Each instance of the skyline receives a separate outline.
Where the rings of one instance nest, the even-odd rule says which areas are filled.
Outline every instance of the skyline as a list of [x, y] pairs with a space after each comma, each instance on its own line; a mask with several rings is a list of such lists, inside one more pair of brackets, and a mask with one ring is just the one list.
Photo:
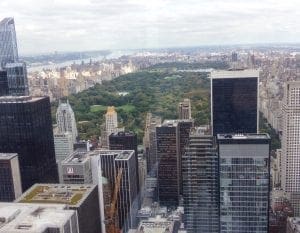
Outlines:
[[30, 54], [47, 53], [57, 51], [79, 51], [107, 49], [140, 49], [172, 47], [186, 47], [235, 44], [290, 43], [299, 43], [300, 32], [298, 20], [300, 13], [296, 11], [300, 5], [299, 1], [291, 0], [282, 3], [275, 0], [269, 0], [245, 2], [238, 0], [229, 0], [225, 2], [218, 0], [203, 0], [199, 1], [189, 0], [184, 2], [167, 0], [163, 1], [156, 0], [149, 2], [145, 0], [117, 0], [112, 3], [107, 0], [101, 1], [91, 0], [87, 1], [81, 0], [74, 2], [70, 0], [57, 1], [19, 0], [12, 2], [5, 0], [0, 3], [0, 17], [15, 17], [18, 45], [21, 55]]

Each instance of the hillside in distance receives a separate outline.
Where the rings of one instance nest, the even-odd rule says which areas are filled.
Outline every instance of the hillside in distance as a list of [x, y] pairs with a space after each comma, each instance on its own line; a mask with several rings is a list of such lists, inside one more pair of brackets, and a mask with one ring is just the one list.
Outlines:
[[[176, 119], [178, 115], [177, 110], [178, 103], [185, 98], [190, 98], [192, 105], [192, 115], [197, 125], [202, 124], [208, 124], [210, 117], [209, 97], [210, 93], [210, 82], [208, 78], [208, 73], [202, 72], [177, 71], [175, 67], [171, 68], [169, 63], [167, 68], [162, 66], [162, 69], [149, 69], [142, 71], [121, 76], [111, 81], [98, 84], [91, 88], [82, 92], [68, 97], [75, 114], [78, 126], [78, 130], [81, 138], [84, 139], [95, 138], [101, 135], [100, 127], [105, 121], [104, 115], [108, 106], [115, 106], [117, 110], [119, 125], [137, 133], [139, 142], [142, 140], [146, 114], [150, 112], [165, 119]], [[52, 112], [54, 118], [57, 105], [57, 102], [53, 104]]]

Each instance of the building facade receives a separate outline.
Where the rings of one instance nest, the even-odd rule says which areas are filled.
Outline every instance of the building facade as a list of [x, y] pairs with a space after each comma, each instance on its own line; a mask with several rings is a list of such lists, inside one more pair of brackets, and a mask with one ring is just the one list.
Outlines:
[[13, 18], [4, 18], [0, 23], [0, 67], [3, 69], [7, 63], [13, 63], [18, 61], [18, 52], [16, 34], [14, 20]]
[[22, 189], [26, 190], [34, 184], [37, 183], [49, 183], [58, 181], [58, 176], [55, 156], [53, 136], [51, 114], [50, 102], [48, 97], [0, 97], [0, 151], [4, 153], [18, 153], [19, 158], [22, 182]]
[[29, 89], [27, 75], [27, 71], [26, 64], [21, 62], [17, 62], [19, 63], [7, 63], [5, 67], [5, 69], [7, 73], [7, 79], [8, 85], [9, 95], [14, 96], [28, 96], [29, 94]]
[[70, 132], [60, 133], [56, 133], [55, 131], [54, 135], [54, 139], [55, 151], [56, 161], [59, 162], [63, 160], [73, 153], [74, 149], [73, 142], [73, 138], [71, 133]]
[[7, 76], [7, 72], [5, 71], [0, 70], [0, 96], [7, 96], [9, 93], [8, 83]]
[[179, 103], [178, 106], [178, 118], [181, 119], [192, 119], [191, 112], [191, 104], [190, 99], [186, 98], [185, 100], [184, 98], [184, 101]]
[[14, 153], [0, 153], [0, 202], [14, 201], [17, 198], [22, 194], [21, 178], [19, 164], [18, 155]]
[[282, 151], [281, 182], [281, 186], [285, 192], [290, 193], [291, 197], [291, 202], [294, 208], [295, 216], [299, 216], [300, 212], [300, 156], [299, 152], [300, 148], [300, 144], [299, 140], [300, 134], [300, 82], [288, 82], [285, 87], [283, 103], [282, 107], [283, 115], [282, 147]]
[[258, 109], [258, 82], [259, 72], [256, 70], [234, 70], [232, 71], [216, 71], [211, 73], [211, 122], [214, 136], [225, 133], [257, 133], [258, 131], [259, 120]]
[[188, 233], [198, 233], [202, 232], [217, 233], [219, 232], [219, 182], [218, 160], [217, 149], [214, 137], [204, 132], [199, 128], [194, 128], [190, 134], [188, 143], [186, 147], [185, 153], [182, 158], [182, 181], [184, 205], [184, 218], [185, 228]]
[[68, 100], [66, 103], [64, 103], [60, 102], [56, 113], [56, 118], [58, 130], [58, 133], [62, 133], [69, 132], [72, 134], [73, 143], [75, 143], [77, 139], [78, 135], [78, 134], [75, 117], [74, 113], [71, 106], [70, 105]]
[[225, 233], [268, 233], [269, 199], [270, 172], [269, 161], [270, 157], [269, 153], [270, 143], [270, 137], [266, 134], [227, 134], [223, 135], [219, 134], [217, 137], [218, 142], [219, 162], [220, 184], [220, 232]]

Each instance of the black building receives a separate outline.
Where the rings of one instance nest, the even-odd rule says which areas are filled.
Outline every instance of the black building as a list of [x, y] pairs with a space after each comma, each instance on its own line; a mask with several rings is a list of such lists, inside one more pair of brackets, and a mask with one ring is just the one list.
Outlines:
[[5, 96], [9, 94], [8, 82], [7, 77], [7, 72], [5, 71], [1, 71], [0, 69], [0, 96]]
[[211, 114], [211, 118], [214, 136], [224, 133], [257, 133], [258, 127], [258, 77], [259, 75], [257, 70], [234, 70], [232, 71], [217, 71], [212, 73], [211, 78], [211, 106], [212, 110]]
[[208, 134], [207, 133], [206, 129], [200, 128], [196, 128], [191, 131], [188, 143], [186, 147], [185, 153], [182, 158], [182, 181], [184, 205], [184, 218], [185, 228], [188, 233], [196, 233], [200, 232], [219, 233], [219, 184], [218, 159], [216, 143], [214, 141], [214, 137]]
[[0, 202], [8, 202], [13, 201], [21, 195], [22, 193], [21, 181], [19, 164], [18, 157], [18, 155], [14, 153], [0, 153]]
[[[109, 136], [109, 149], [112, 150], [134, 150], [135, 152], [136, 169], [137, 168], [138, 168], [138, 157], [137, 140], [137, 136], [135, 133], [131, 132], [126, 132], [122, 131], [122, 132], [113, 133], [110, 135]], [[136, 176], [138, 191], [139, 193], [139, 178], [138, 169], [136, 171]]]
[[24, 191], [34, 184], [37, 183], [51, 183], [58, 182], [58, 176], [55, 156], [53, 136], [51, 114], [49, 97], [15, 97], [10, 96], [6, 97], [0, 97], [0, 151], [4, 153], [18, 153], [22, 180], [22, 187]]

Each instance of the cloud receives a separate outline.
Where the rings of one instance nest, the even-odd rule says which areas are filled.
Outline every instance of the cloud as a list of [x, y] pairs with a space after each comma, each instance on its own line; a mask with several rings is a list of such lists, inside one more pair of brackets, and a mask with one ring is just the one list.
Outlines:
[[300, 34], [300, 11], [296, 10], [300, 8], [300, 2], [296, 0], [279, 1], [275, 0], [254, 0], [248, 1], [240, 0], [137, 0], [16, 0], [0, 0], [0, 17], [13, 16], [15, 20], [20, 53], [34, 53], [60, 51], [71, 51], [103, 49], [150, 48], [155, 47], [188, 46], [218, 44], [280, 42], [299, 42]]

